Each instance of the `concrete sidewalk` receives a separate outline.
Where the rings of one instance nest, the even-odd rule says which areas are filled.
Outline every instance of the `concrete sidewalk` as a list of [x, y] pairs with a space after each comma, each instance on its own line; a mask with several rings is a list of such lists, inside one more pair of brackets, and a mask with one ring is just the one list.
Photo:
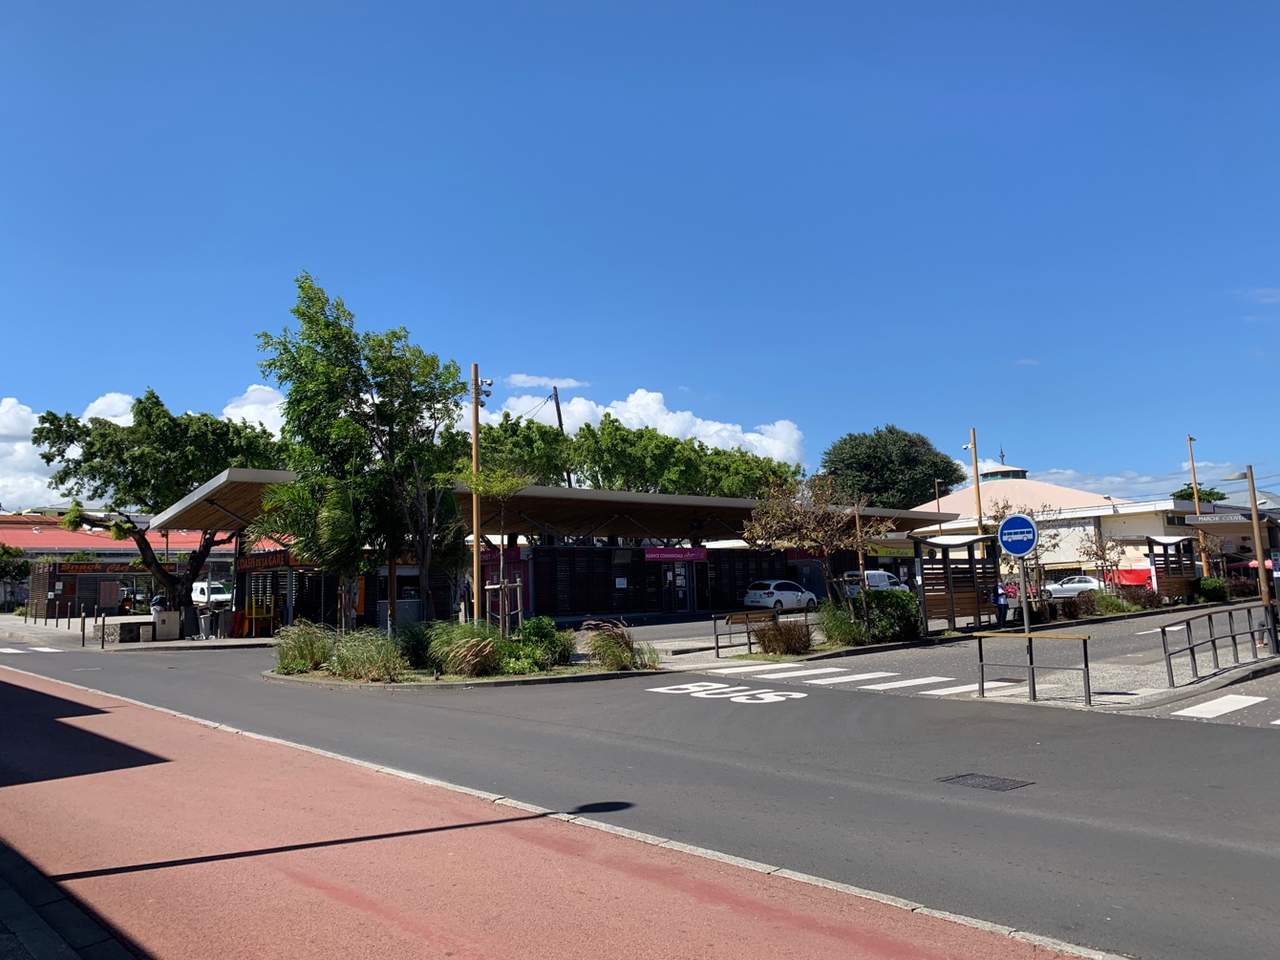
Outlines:
[[[996, 960], [1063, 956], [1001, 928], [979, 929], [924, 912], [777, 875], [758, 865], [723, 862], [573, 822], [499, 798], [467, 794], [213, 727], [59, 683], [0, 669], [0, 715], [6, 718], [6, 750], [0, 766], [0, 828], [9, 842], [63, 889], [79, 897], [141, 950], [161, 958], [557, 958], [818, 958]], [[627, 807], [630, 801], [602, 785], [599, 794], [582, 797], [581, 814]]]

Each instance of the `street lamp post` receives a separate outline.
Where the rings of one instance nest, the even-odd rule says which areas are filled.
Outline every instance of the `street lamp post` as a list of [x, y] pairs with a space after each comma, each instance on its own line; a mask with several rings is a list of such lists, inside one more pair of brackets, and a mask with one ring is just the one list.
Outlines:
[[[484, 397], [491, 395], [491, 391], [485, 388], [493, 386], [491, 380], [482, 380], [479, 376], [478, 364], [472, 362], [471, 369], [472, 416], [472, 474], [473, 480], [478, 477], [480, 466], [479, 433], [480, 419], [480, 410], [484, 405]], [[480, 509], [479, 498], [473, 481], [471, 493], [472, 509], [472, 537], [473, 541], [472, 562], [472, 606], [473, 622], [479, 623], [481, 612], [481, 596]]]
[[[976, 429], [971, 426], [969, 442], [963, 447], [971, 452], [972, 468], [973, 472], [976, 510], [976, 532], [979, 537], [983, 536], [982, 518], [982, 505], [979, 470], [978, 455], [976, 443]], [[985, 543], [979, 540], [979, 549], [981, 556], [985, 557]]]
[[[1196, 439], [1188, 433], [1187, 440], [1195, 514], [1197, 518], [1201, 516], [1201, 507], [1193, 445]], [[1197, 534], [1202, 572], [1202, 576], [1207, 578], [1211, 576], [1209, 561], [1206, 546], [1206, 540], [1203, 528], [1197, 526]]]

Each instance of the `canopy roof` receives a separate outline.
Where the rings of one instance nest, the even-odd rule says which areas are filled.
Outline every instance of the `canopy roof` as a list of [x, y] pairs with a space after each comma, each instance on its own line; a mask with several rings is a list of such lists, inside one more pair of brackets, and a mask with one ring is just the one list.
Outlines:
[[263, 493], [268, 486], [291, 482], [297, 476], [290, 471], [240, 468], [229, 468], [199, 487], [191, 493], [152, 518], [150, 525], [151, 530], [177, 529], [196, 530], [241, 531], [254, 521], [261, 512]]
[[[675, 495], [575, 488], [529, 486], [509, 500], [504, 514], [506, 534], [553, 534], [561, 536], [614, 536], [665, 539], [739, 539], [756, 503], [754, 499]], [[868, 507], [863, 510], [863, 516], [890, 519], [898, 530], [909, 530], [954, 519], [956, 515], [914, 510], [900, 510]], [[481, 533], [494, 534], [500, 533], [497, 505], [481, 498]], [[460, 486], [454, 493], [460, 510], [468, 526], [471, 513], [471, 492]]]

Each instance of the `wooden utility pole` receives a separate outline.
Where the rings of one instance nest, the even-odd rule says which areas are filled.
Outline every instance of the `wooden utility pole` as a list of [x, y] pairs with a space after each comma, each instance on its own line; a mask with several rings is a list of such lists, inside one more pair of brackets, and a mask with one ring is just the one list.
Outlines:
[[[556, 414], [559, 431], [561, 432], [562, 436], [566, 436], [557, 385], [552, 384], [552, 397]], [[567, 486], [572, 488], [572, 478], [570, 469], [566, 468], [565, 475]]]
[[[1197, 518], [1201, 516], [1201, 507], [1193, 445], [1196, 439], [1189, 433], [1187, 439], [1195, 514]], [[1197, 524], [1197, 532], [1202, 574], [1206, 578], [1211, 576], [1209, 560], [1207, 553], [1205, 533], [1202, 528]]]
[[[940, 501], [941, 497], [940, 492], [940, 480], [936, 478], [934, 479], [935, 497], [935, 512], [941, 514], [940, 505]], [[938, 526], [938, 535], [941, 536], [943, 532], [942, 523], [941, 519], [939, 517]]]
[[1253, 468], [1251, 464], [1246, 467], [1251, 508], [1251, 518], [1254, 550], [1258, 565], [1260, 597], [1264, 605], [1270, 608], [1271, 598], [1270, 582], [1272, 574], [1267, 569], [1269, 551], [1269, 542], [1263, 541], [1258, 506], [1258, 500], [1255, 485]]
[[[978, 455], [976, 443], [976, 429], [971, 427], [970, 433], [969, 446], [971, 454], [974, 483], [976, 510], [976, 531], [979, 536], [983, 536], [982, 517], [982, 505], [978, 459]], [[982, 556], [985, 557], [985, 543], [979, 543]]]
[[[473, 549], [472, 564], [472, 593], [473, 621], [479, 623], [481, 611], [481, 597], [480, 510], [479, 497], [474, 487], [471, 492]], [[481, 393], [478, 365], [474, 362], [471, 366], [472, 410], [472, 478], [478, 477], [480, 466], [479, 437]]]

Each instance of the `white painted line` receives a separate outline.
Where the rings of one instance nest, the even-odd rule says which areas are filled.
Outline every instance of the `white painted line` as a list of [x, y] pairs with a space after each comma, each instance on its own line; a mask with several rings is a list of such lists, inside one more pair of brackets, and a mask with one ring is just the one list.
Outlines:
[[744, 673], [769, 669], [774, 670], [782, 668], [779, 663], [758, 663], [757, 664], [710, 670], [706, 672], [717, 674], [729, 674]]
[[0, 647], [0, 653], [13, 654], [20, 654], [25, 652], [24, 650], [16, 648]]
[[934, 676], [922, 678], [894, 681], [880, 684], [868, 685], [858, 688], [869, 690], [887, 690], [908, 687], [926, 685], [949, 681], [956, 678], [942, 676]]
[[[988, 694], [988, 697], [999, 697], [1027, 693], [1029, 688], [1024, 680], [1007, 689], [1002, 689]], [[1060, 684], [1044, 683], [1037, 682], [1037, 692], [1043, 690], [1056, 688], [1061, 686]]]
[[1235, 694], [1222, 696], [1186, 709], [1174, 712], [1171, 716], [1182, 716], [1209, 719], [1218, 717], [1250, 706], [1265, 701], [1267, 697], [1250, 696]]
[[1280, 725], [1280, 720], [1274, 720], [1276, 721], [1271, 721], [1271, 725]]
[[1150, 629], [1136, 632], [1133, 636], [1140, 636], [1159, 633], [1161, 628]]
[[893, 676], [897, 676], [897, 672], [889, 672], [881, 671], [879, 672], [872, 672], [839, 676], [805, 681], [810, 684], [821, 685], [831, 684]]
[[[953, 694], [977, 692], [980, 687], [977, 683], [963, 685], [924, 691], [921, 691], [922, 695], [940, 696]], [[984, 687], [988, 690], [1001, 687], [1016, 686], [1017, 682], [997, 681], [987, 681]]]
[[793, 670], [785, 672], [762, 674], [757, 675], [751, 679], [778, 679], [818, 675], [836, 673], [846, 673], [845, 668], [822, 668], [818, 669], [813, 669]]
[[60, 648], [41, 647], [38, 646], [30, 648], [35, 651], [50, 653], [57, 652], [62, 652]]

